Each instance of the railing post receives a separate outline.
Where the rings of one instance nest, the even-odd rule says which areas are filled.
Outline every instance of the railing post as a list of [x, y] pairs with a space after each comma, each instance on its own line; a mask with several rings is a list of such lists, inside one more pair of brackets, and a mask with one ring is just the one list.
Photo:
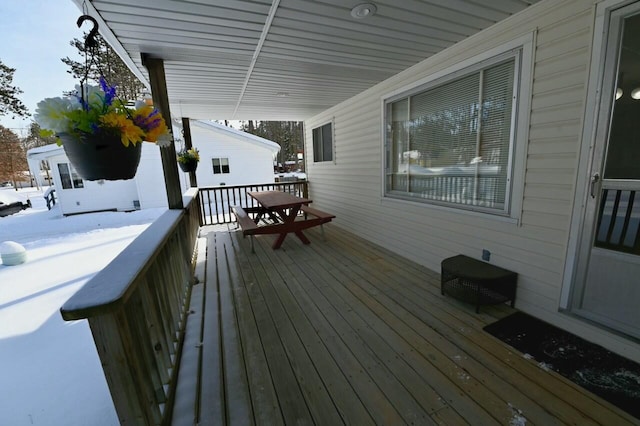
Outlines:
[[153, 423], [151, 413], [144, 411], [148, 406], [145, 401], [139, 384], [136, 384], [138, 366], [132, 364], [131, 347], [127, 342], [131, 342], [131, 337], [125, 320], [119, 315], [105, 315], [89, 318], [89, 323], [114, 405], [121, 425], [147, 425]]
[[[142, 62], [149, 72], [149, 76], [153, 97], [158, 109], [166, 121], [167, 127], [171, 130], [171, 115], [167, 91], [164, 67], [164, 63], [162, 59], [152, 58], [145, 54], [142, 54]], [[182, 193], [179, 179], [174, 138], [172, 134], [169, 146], [160, 146], [161, 157], [165, 180], [169, 209], [183, 209]]]
[[[192, 149], [192, 141], [190, 127], [190, 122], [189, 118], [184, 117], [182, 118], [183, 132], [184, 139], [185, 147], [184, 145], [185, 150]], [[194, 171], [189, 172], [190, 187], [194, 188], [198, 186], [196, 176], [195, 169]]]

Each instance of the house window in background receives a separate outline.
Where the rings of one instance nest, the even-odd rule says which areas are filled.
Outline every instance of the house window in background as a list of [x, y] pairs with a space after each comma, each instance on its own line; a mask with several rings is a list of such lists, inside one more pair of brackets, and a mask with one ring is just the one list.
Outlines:
[[230, 173], [229, 162], [228, 158], [214, 158], [212, 159], [213, 163], [213, 173], [216, 174], [226, 174]]
[[514, 141], [514, 123], [520, 52], [513, 52], [482, 63], [387, 101], [385, 105], [386, 117], [385, 192], [387, 196], [507, 215], [511, 181], [510, 174]]
[[58, 167], [61, 179], [62, 187], [64, 189], [83, 188], [84, 186], [83, 181], [77, 174], [74, 168], [68, 163], [59, 163]]
[[333, 161], [333, 136], [332, 123], [328, 123], [324, 125], [316, 128], [312, 129], [313, 139], [313, 144], [314, 162], [320, 162]]

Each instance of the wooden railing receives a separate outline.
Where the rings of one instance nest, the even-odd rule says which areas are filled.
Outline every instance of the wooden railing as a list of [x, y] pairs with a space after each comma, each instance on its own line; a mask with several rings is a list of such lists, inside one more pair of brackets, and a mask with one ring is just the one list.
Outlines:
[[177, 372], [180, 359], [188, 306], [193, 277], [194, 256], [199, 226], [199, 206], [197, 189], [186, 193], [185, 210], [169, 210], [153, 223], [108, 265], [60, 308], [64, 320], [88, 320], [116, 410], [121, 424], [134, 425], [153, 425], [170, 424]]
[[236, 205], [240, 205], [243, 207], [257, 207], [257, 202], [246, 193], [252, 191], [261, 191], [276, 190], [288, 192], [294, 195], [307, 198], [308, 196], [308, 181], [302, 181], [256, 184], [252, 185], [224, 186], [199, 188], [201, 207], [201, 225], [210, 225], [235, 222], [235, 217], [231, 211], [231, 206]]

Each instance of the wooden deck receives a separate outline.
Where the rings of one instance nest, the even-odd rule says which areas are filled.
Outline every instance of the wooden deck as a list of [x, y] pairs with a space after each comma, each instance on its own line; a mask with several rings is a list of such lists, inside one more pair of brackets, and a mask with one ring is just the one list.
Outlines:
[[257, 236], [253, 255], [249, 243], [233, 224], [201, 229], [206, 238], [206, 273], [204, 282], [194, 286], [174, 415], [173, 425], [316, 424], [320, 425], [413, 424], [489, 425], [494, 424], [542, 424], [615, 425], [634, 424], [637, 420], [554, 373], [544, 370], [541, 366], [484, 332], [481, 327], [513, 311], [506, 306], [484, 307], [476, 315], [474, 307], [440, 295], [439, 275], [329, 224], [325, 226], [325, 241], [317, 228], [305, 232], [313, 243], [305, 247], [298, 239], [288, 237], [280, 250], [271, 250], [273, 235]]

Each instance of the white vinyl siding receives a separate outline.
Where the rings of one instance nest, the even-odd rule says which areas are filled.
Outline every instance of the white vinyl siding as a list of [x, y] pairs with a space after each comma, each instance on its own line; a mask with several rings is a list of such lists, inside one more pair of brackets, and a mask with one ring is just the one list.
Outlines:
[[386, 107], [387, 147], [385, 192], [389, 196], [408, 198], [417, 201], [443, 204], [501, 214], [508, 214], [509, 175], [513, 140], [512, 127], [515, 106], [514, 97], [514, 77], [516, 70], [517, 55], [506, 60], [502, 58], [477, 66], [462, 76], [450, 77], [448, 81], [411, 91], [408, 95], [388, 102]]
[[[595, 1], [569, 0], [560, 2], [544, 0], [478, 34], [467, 39], [305, 122], [306, 153], [312, 150], [312, 129], [334, 120], [334, 158], [339, 158], [334, 167], [327, 168], [308, 161], [307, 172], [310, 184], [310, 197], [319, 208], [336, 214], [335, 224], [439, 272], [442, 259], [461, 253], [479, 259], [482, 249], [491, 251], [491, 263], [519, 273], [516, 307], [615, 350], [626, 352], [628, 356], [640, 359], [640, 346], [559, 313], [559, 299], [568, 256], [569, 225], [571, 221], [578, 173], [578, 159], [583, 149], [581, 145], [592, 44]], [[384, 197], [385, 168], [384, 139], [387, 130], [384, 124], [384, 100], [431, 80], [443, 77], [447, 69], [467, 62], [475, 56], [530, 34], [534, 55], [532, 64], [523, 64], [523, 74], [529, 73], [528, 77], [517, 83], [519, 88], [529, 87], [528, 105], [517, 113], [516, 133], [523, 139], [514, 152], [512, 213], [518, 220]]]

